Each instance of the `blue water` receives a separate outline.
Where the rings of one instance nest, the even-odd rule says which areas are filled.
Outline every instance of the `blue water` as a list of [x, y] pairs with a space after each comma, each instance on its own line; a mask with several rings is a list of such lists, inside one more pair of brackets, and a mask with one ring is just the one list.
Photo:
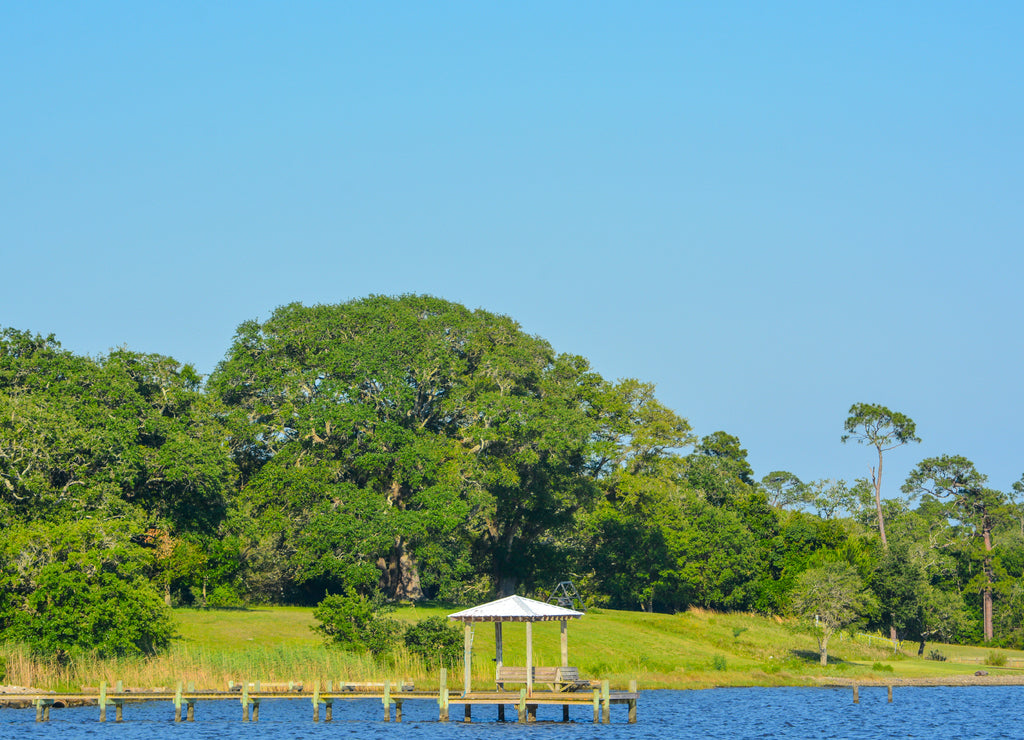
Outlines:
[[236, 701], [196, 702], [196, 722], [174, 724], [171, 701], [125, 705], [123, 724], [113, 723], [113, 706], [108, 711], [108, 723], [98, 723], [98, 707], [52, 709], [50, 723], [35, 724], [35, 709], [0, 709], [0, 738], [59, 738], [63, 740], [138, 740], [169, 737], [178, 740], [310, 740], [344, 738], [395, 740], [485, 739], [490, 740], [570, 740], [596, 738], [623, 740], [688, 738], [742, 740], [757, 738], [914, 738], [937, 740], [1014, 738], [1024, 740], [1024, 688], [1020, 687], [895, 687], [893, 704], [888, 704], [885, 687], [860, 687], [860, 704], [852, 704], [852, 689], [762, 688], [643, 692], [639, 701], [637, 724], [628, 725], [626, 705], [612, 705], [611, 725], [594, 725], [591, 707], [571, 707], [571, 724], [561, 724], [561, 707], [539, 706], [537, 725], [518, 725], [513, 707], [506, 709], [507, 723], [497, 724], [495, 707], [474, 707], [473, 724], [462, 723], [462, 705], [451, 705], [451, 723], [437, 722], [437, 705], [428, 701], [405, 701], [402, 724], [383, 722], [383, 708], [378, 700], [335, 701], [333, 722], [313, 721], [310, 700], [263, 700], [258, 723], [242, 723], [241, 705]]

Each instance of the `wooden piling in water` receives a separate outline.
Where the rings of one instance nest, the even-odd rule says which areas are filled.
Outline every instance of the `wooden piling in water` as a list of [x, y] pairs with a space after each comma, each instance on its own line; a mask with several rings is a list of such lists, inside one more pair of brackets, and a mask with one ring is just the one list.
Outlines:
[[597, 724], [599, 721], [600, 693], [598, 688], [593, 688], [593, 723]]
[[610, 685], [608, 680], [603, 680], [601, 686], [603, 717], [603, 724], [610, 724]]
[[520, 696], [518, 706], [518, 722], [524, 725], [527, 721], [527, 713], [526, 700], [527, 690], [524, 688], [520, 690]]
[[893, 686], [888, 684], [887, 689], [887, 693], [888, 703], [892, 703], [893, 701]]
[[440, 672], [440, 681], [438, 702], [439, 704], [439, 721], [448, 721], [449, 717], [448, 688], [447, 690], [447, 671], [443, 667]]
[[859, 703], [859, 687], [855, 684], [853, 687], [853, 703]]
[[[631, 698], [628, 702], [628, 723], [632, 724], [636, 723], [637, 715], [637, 698]], [[630, 693], [634, 695], [638, 693], [638, 687], [637, 680], [634, 679], [629, 682], [628, 688]]]

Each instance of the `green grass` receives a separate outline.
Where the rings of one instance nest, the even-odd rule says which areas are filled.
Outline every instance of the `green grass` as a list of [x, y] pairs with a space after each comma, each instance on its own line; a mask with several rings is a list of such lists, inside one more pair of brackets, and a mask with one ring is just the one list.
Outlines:
[[[643, 688], [702, 688], [716, 686], [752, 686], [814, 685], [823, 681], [891, 682], [906, 679], [958, 680], [984, 668], [993, 675], [1024, 676], [1024, 652], [1000, 649], [1006, 666], [984, 665], [991, 648], [928, 644], [924, 653], [937, 649], [949, 658], [944, 663], [916, 658], [916, 645], [905, 645], [906, 654], [894, 655], [890, 643], [878, 637], [871, 640], [834, 637], [830, 643], [828, 667], [819, 666], [815, 640], [779, 618], [698, 610], [672, 615], [592, 609], [582, 619], [569, 622], [569, 661], [584, 677], [609, 679], [613, 686], [624, 687], [635, 678]], [[102, 680], [140, 687], [173, 686], [179, 680], [195, 682], [198, 688], [222, 688], [228, 680], [298, 681], [410, 679], [423, 686], [434, 686], [438, 674], [401, 650], [385, 662], [324, 647], [312, 628], [312, 608], [268, 607], [243, 610], [175, 610], [178, 636], [168, 653], [152, 658], [112, 660], [80, 659], [67, 666], [41, 660], [14, 645], [0, 648], [0, 659], [6, 659], [9, 683], [47, 688], [96, 685]], [[474, 628], [473, 682], [480, 687], [494, 684], [494, 629], [491, 623], [477, 623]], [[561, 660], [558, 622], [534, 624], [534, 664], [557, 665]], [[525, 624], [506, 624], [503, 630], [505, 664], [525, 664]], [[458, 610], [455, 605], [404, 607], [393, 613], [398, 620], [413, 621]], [[461, 684], [461, 668], [449, 671], [449, 686]]]
[[[755, 685], [806, 685], [833, 679], [882, 680], [889, 678], [941, 678], [969, 675], [982, 666], [989, 648], [927, 644], [925, 652], [937, 648], [949, 658], [946, 662], [929, 661], [916, 657], [916, 645], [905, 645], [905, 654], [894, 656], [891, 646], [885, 639], [834, 637], [831, 642], [829, 667], [819, 666], [815, 638], [794, 630], [793, 625], [780, 619], [748, 614], [694, 610], [674, 615], [591, 609], [582, 619], [569, 622], [569, 663], [579, 667], [583, 676], [605, 678], [622, 687], [635, 677], [646, 688], [674, 688]], [[310, 628], [314, 622], [310, 608], [264, 608], [248, 611], [176, 611], [182, 643], [227, 652], [271, 646], [320, 650], [329, 655]], [[474, 680], [484, 685], [493, 680], [494, 630], [490, 623], [478, 623], [474, 628]], [[534, 624], [534, 663], [541, 666], [560, 663], [559, 625], [555, 622]], [[511, 666], [525, 662], [525, 625], [508, 623], [503, 627], [504, 661]], [[404, 607], [393, 614], [405, 622], [453, 612], [460, 606]], [[984, 666], [989, 670], [1023, 675], [1024, 652], [1002, 651], [1008, 659], [1006, 668]], [[419, 671], [406, 656], [403, 667], [411, 677]], [[417, 680], [430, 681], [432, 676], [427, 672]]]

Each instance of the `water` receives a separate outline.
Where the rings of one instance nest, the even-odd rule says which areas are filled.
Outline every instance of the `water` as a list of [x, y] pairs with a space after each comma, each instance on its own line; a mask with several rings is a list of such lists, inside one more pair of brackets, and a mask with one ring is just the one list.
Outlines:
[[[97, 706], [52, 710], [50, 723], [35, 724], [35, 709], [0, 709], [0, 738], [41, 738], [67, 740], [148, 740], [167, 737], [177, 740], [307, 740], [346, 738], [376, 740], [475, 740], [581, 740], [593, 738], [612, 740], [673, 740], [677, 738], [744, 740], [758, 738], [806, 739], [811, 738], [906, 738], [941, 740], [1010, 738], [1024, 740], [1024, 686], [992, 687], [895, 687], [893, 704], [888, 704], [885, 687], [860, 687], [860, 704], [852, 704], [852, 689], [762, 688], [642, 692], [636, 725], [626, 724], [626, 705], [613, 705], [611, 725], [593, 725], [592, 707], [571, 707], [571, 724], [562, 724], [560, 706], [539, 706], [537, 725], [497, 724], [495, 707], [474, 707], [474, 723], [437, 722], [437, 704], [427, 701], [405, 701], [402, 724], [382, 722], [383, 708], [378, 700], [335, 701], [333, 722], [313, 723], [310, 700], [263, 700], [258, 723], [242, 723], [241, 705], [235, 700], [196, 702], [196, 722], [174, 724], [171, 701], [125, 705], [123, 724], [113, 723], [113, 706], [108, 711], [108, 723], [99, 724]], [[462, 719], [462, 705], [451, 705], [451, 718]], [[514, 721], [515, 709], [508, 707], [505, 716]]]

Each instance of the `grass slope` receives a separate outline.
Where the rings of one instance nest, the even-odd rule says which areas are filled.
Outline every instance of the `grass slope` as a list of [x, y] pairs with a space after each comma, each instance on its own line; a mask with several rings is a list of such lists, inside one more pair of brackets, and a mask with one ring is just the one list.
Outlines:
[[[836, 637], [831, 641], [829, 667], [819, 666], [815, 639], [779, 619], [739, 613], [718, 613], [699, 610], [673, 615], [592, 609], [582, 619], [569, 622], [569, 664], [579, 666], [583, 676], [610, 679], [613, 685], [623, 686], [634, 677], [646, 688], [698, 688], [714, 686], [769, 685], [804, 685], [844, 680], [949, 679], [971, 675], [981, 667], [993, 674], [1024, 677], [1024, 652], [999, 651], [1007, 660], [1007, 667], [981, 665], [991, 650], [984, 648], [928, 644], [925, 651], [938, 650], [949, 659], [944, 662], [916, 658], [916, 645], [905, 645], [908, 655], [894, 656], [890, 643], [883, 639]], [[338, 653], [324, 648], [310, 628], [314, 622], [310, 608], [265, 608], [248, 611], [212, 612], [177, 610], [181, 645], [213, 651], [251, 653], [255, 650], [300, 649], [307, 658]], [[473, 680], [483, 687], [493, 681], [494, 629], [484, 622], [474, 628]], [[559, 623], [539, 623], [534, 626], [535, 665], [559, 664]], [[525, 626], [513, 623], [504, 627], [504, 662], [509, 665], [525, 664]], [[407, 657], [399, 656], [397, 664], [380, 669], [427, 681], [437, 678]], [[460, 607], [420, 607], [400, 608], [393, 616], [406, 621], [450, 613]]]
[[[973, 673], [980, 668], [993, 674], [986, 680], [1024, 682], [1024, 652], [1001, 650], [1006, 666], [982, 665], [991, 650], [985, 648], [928, 644], [926, 651], [939, 650], [949, 659], [945, 662], [917, 659], [915, 646], [905, 646], [910, 655], [895, 656], [886, 639], [832, 638], [829, 667], [819, 666], [815, 639], [777, 618], [698, 610], [672, 615], [594, 609], [569, 624], [569, 664], [579, 667], [583, 677], [609, 679], [614, 687], [625, 687], [632, 678], [643, 688], [704, 688], [718, 686], [776, 686], [830, 683], [893, 683], [930, 680], [941, 683], [975, 682]], [[0, 659], [6, 660], [7, 683], [67, 691], [119, 680], [132, 687], [172, 687], [179, 681], [194, 682], [198, 689], [220, 689], [230, 680], [300, 681], [408, 679], [423, 687], [436, 685], [438, 674], [401, 650], [383, 662], [325, 647], [310, 627], [315, 623], [311, 608], [271, 607], [242, 610], [175, 610], [179, 636], [166, 654], [146, 659], [99, 660], [86, 658], [64, 664], [38, 659], [17, 646], [0, 647]], [[473, 686], [494, 686], [494, 629], [489, 623], [474, 626]], [[555, 622], [534, 625], [535, 665], [559, 664], [559, 625]], [[507, 665], [525, 664], [525, 625], [508, 623], [504, 629], [504, 660]], [[453, 612], [458, 606], [400, 608], [393, 616], [406, 622]], [[461, 686], [461, 669], [449, 671], [449, 687]]]

